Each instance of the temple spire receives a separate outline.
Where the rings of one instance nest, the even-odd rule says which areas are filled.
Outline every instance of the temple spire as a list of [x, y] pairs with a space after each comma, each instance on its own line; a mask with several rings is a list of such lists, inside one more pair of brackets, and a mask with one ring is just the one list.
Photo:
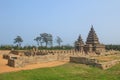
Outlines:
[[76, 42], [77, 47], [78, 46], [83, 46], [84, 44], [84, 43], [82, 39], [82, 38], [80, 34]]
[[75, 46], [76, 50], [82, 52], [83, 50], [84, 43], [80, 34], [75, 44]]
[[91, 25], [91, 28], [88, 35], [87, 39], [86, 44], [90, 44], [94, 45], [95, 44], [99, 44], [99, 40], [93, 27], [93, 25]]
[[81, 34], [80, 34], [78, 38], [78, 43], [79, 41], [80, 45], [83, 45], [84, 43], [82, 39]]
[[78, 38], [78, 41], [81, 41], [82, 40], [81, 33]]
[[95, 32], [93, 25], [91, 25], [91, 32]]

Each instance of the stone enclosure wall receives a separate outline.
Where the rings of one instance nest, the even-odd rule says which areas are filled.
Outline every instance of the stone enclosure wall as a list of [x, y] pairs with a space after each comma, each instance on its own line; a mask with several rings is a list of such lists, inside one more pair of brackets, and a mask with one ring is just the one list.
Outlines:
[[29, 56], [15, 57], [16, 58], [13, 57], [9, 59], [8, 60], [8, 65], [14, 67], [23, 67], [29, 64], [38, 63], [44, 62], [55, 61], [57, 60], [57, 55], [55, 55], [49, 54], [51, 55], [37, 56], [31, 56], [27, 57]]
[[72, 50], [40, 50], [40, 51], [35, 53], [33, 52], [22, 52], [24, 53], [20, 52], [20, 53], [15, 51], [15, 52], [12, 51], [13, 54], [5, 55], [3, 55], [3, 58], [8, 59], [8, 65], [14, 67], [22, 67], [29, 64], [38, 63], [45, 62], [56, 61], [69, 60], [70, 56], [77, 55], [75, 56], [79, 56], [83, 54], [81, 53], [79, 53]]
[[[87, 53], [89, 54], [82, 53], [78, 51], [70, 50], [40, 50], [38, 51], [34, 52], [36, 51], [10, 51], [8, 55], [8, 53], [3, 55], [3, 56], [4, 59], [8, 59], [8, 65], [12, 67], [23, 67], [29, 64], [38, 63], [46, 62], [55, 61], [59, 61], [66, 60], [72, 62], [84, 64], [90, 65], [98, 67], [102, 69], [107, 69], [115, 65], [116, 64], [120, 63], [120, 58], [119, 60], [115, 60], [104, 62], [101, 63], [101, 62], [94, 58], [92, 57], [96, 56], [94, 57], [98, 56], [97, 57], [101, 56], [94, 53]], [[120, 52], [109, 51], [111, 52], [106, 52], [102, 53], [101, 57], [102, 56], [106, 56], [120, 54]]]
[[110, 68], [115, 65], [119, 63], [120, 63], [120, 58], [119, 60], [115, 60], [106, 62], [99, 62], [98, 60], [89, 58], [87, 57], [70, 57], [70, 62], [81, 63], [82, 64], [91, 65], [102, 69], [106, 69]]

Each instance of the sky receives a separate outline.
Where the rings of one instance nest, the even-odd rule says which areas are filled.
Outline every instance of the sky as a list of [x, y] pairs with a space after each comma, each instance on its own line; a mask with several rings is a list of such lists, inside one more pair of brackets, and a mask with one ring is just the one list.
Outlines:
[[80, 34], [81, 34], [83, 41], [86, 41], [87, 36], [89, 31], [91, 27], [91, 25], [93, 25], [98, 37], [99, 37], [100, 42], [104, 44], [120, 44], [120, 0], [0, 0], [0, 45], [5, 45], [7, 44], [12, 45], [14, 41], [14, 38], [19, 35], [23, 38], [23, 45], [35, 45], [36, 43], [33, 39], [41, 33], [45, 33], [44, 32], [52, 34], [54, 38], [54, 43], [57, 35], [58, 36], [63, 40], [63, 44], [68, 44], [73, 45], [73, 44]]

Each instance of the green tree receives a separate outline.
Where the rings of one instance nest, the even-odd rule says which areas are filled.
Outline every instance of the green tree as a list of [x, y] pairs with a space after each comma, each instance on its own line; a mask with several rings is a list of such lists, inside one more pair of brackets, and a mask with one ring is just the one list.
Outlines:
[[49, 45], [52, 47], [53, 45], [53, 38], [51, 34], [48, 34], [48, 37], [47, 37]]
[[61, 42], [63, 42], [61, 38], [58, 36], [57, 37], [56, 41], [59, 47], [61, 46]]
[[17, 44], [17, 47], [21, 47], [21, 43], [23, 42], [23, 38], [22, 40], [21, 36], [17, 36], [14, 40], [14, 44]]
[[41, 37], [43, 42], [47, 45], [46, 46], [47, 48], [48, 44], [52, 46], [53, 38], [51, 34], [45, 33], [40, 34]]
[[40, 43], [42, 47], [42, 41], [41, 43], [42, 39], [39, 35], [38, 38], [37, 36], [34, 40], [37, 42], [38, 48], [40, 45]]

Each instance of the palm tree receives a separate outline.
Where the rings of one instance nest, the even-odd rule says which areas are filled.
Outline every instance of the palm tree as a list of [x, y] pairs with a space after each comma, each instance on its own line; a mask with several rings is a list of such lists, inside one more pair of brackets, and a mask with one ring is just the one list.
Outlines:
[[14, 40], [14, 44], [17, 44], [17, 47], [21, 47], [21, 43], [23, 42], [23, 38], [22, 40], [21, 36], [17, 36]]

